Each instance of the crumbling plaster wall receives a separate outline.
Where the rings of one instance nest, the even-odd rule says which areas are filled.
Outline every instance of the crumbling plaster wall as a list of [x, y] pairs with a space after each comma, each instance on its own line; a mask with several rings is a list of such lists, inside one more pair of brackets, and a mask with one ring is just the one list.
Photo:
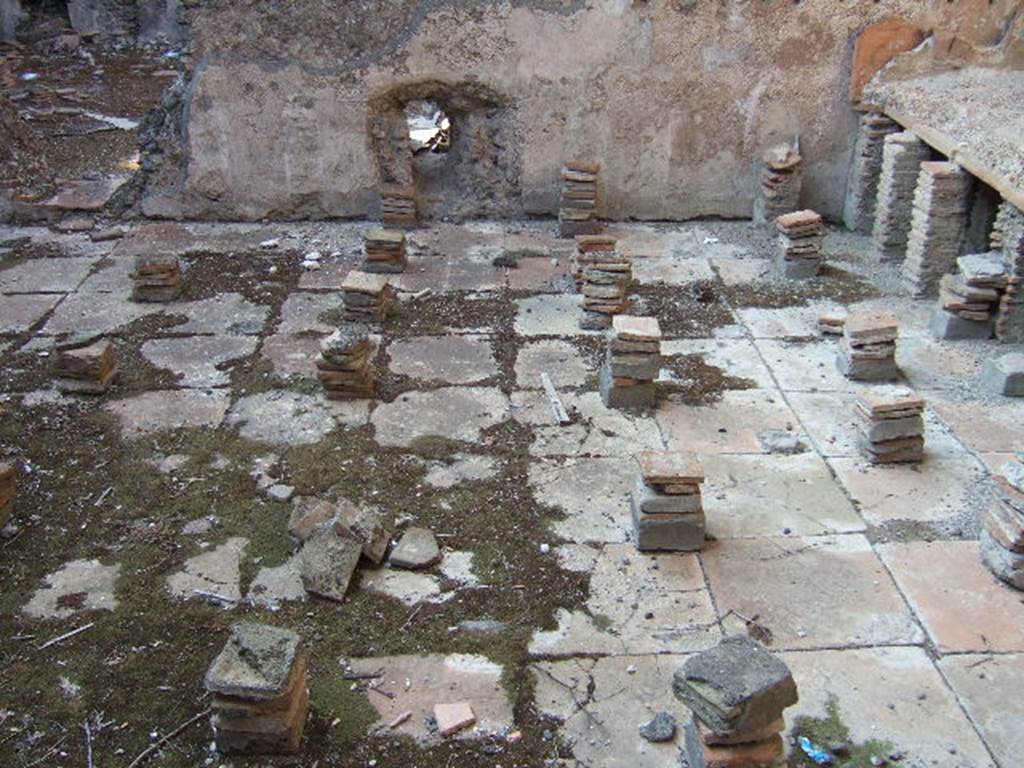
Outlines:
[[181, 109], [182, 165], [152, 174], [142, 207], [148, 215], [245, 219], [367, 215], [375, 210], [378, 176], [368, 131], [368, 104], [379, 94], [418, 78], [453, 83], [473, 79], [507, 99], [517, 146], [503, 148], [517, 157], [519, 199], [508, 213], [553, 214], [557, 209], [560, 163], [574, 157], [601, 162], [602, 215], [614, 219], [682, 219], [700, 216], [749, 217], [754, 194], [752, 164], [764, 147], [799, 133], [805, 164], [803, 204], [839, 217], [856, 120], [847, 98], [851, 52], [856, 33], [868, 24], [898, 14], [926, 29], [954, 30], [973, 46], [997, 44], [1018, 0], [881, 0], [820, 0], [795, 4], [787, 0], [391, 0], [276, 2], [269, 0], [209, 0], [191, 12], [195, 67]]

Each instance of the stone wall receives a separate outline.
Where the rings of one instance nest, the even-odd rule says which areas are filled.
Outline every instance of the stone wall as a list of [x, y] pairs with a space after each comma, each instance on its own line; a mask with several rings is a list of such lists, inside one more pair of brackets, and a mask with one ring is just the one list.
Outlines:
[[464, 142], [450, 158], [451, 169], [435, 168], [425, 193], [430, 216], [553, 215], [557, 209], [560, 164], [569, 157], [600, 162], [603, 217], [681, 220], [700, 216], [749, 217], [754, 194], [753, 162], [763, 148], [798, 134], [805, 163], [803, 204], [839, 218], [857, 119], [848, 99], [853, 42], [869, 23], [900, 15], [923, 30], [942, 30], [972, 49], [1000, 43], [1018, 0], [821, 0], [796, 4], [787, 0], [363, 0], [359, 2], [243, 0], [208, 0], [190, 12], [194, 67], [180, 114], [181, 165], [151, 173], [142, 208], [148, 215], [238, 219], [361, 216], [375, 213], [377, 181], [389, 173], [381, 132], [394, 131], [395, 93], [423, 98], [425, 89], [441, 90]]
[[22, 13], [21, 9], [20, 0], [0, 0], [0, 40], [9, 40], [13, 38], [18, 23]]

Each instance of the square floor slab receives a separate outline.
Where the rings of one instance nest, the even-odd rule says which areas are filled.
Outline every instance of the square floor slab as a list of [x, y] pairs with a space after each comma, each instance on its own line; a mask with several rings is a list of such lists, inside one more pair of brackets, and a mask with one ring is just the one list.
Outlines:
[[827, 718], [830, 701], [837, 708], [839, 719], [850, 731], [850, 738], [857, 743], [875, 740], [890, 744], [891, 749], [906, 755], [902, 760], [889, 764], [909, 768], [939, 766], [946, 768], [990, 768], [994, 765], [979, 738], [925, 652], [916, 646], [782, 653], [781, 657], [791, 668], [799, 691], [800, 701], [785, 713], [790, 728], [802, 717]]
[[923, 638], [900, 594], [864, 535], [853, 535], [810, 537], [781, 537], [719, 541], [708, 546], [702, 558], [717, 607], [729, 633], [745, 631], [745, 623], [735, 615], [725, 616], [730, 611], [757, 621], [772, 633], [774, 649], [835, 648], [883, 644], [917, 643]]
[[551, 530], [568, 541], [578, 543], [627, 542], [632, 525], [629, 504], [629, 495], [638, 473], [637, 465], [633, 461], [619, 458], [581, 458], [565, 460], [542, 460], [531, 463], [529, 470], [529, 481], [538, 502], [549, 505], [564, 512], [565, 518], [551, 523]]
[[1010, 452], [1024, 448], [1024, 403], [1010, 403], [958, 402], [936, 399], [929, 403], [938, 414], [950, 427], [959, 440], [972, 450], [980, 452]]
[[672, 450], [683, 450], [699, 453], [761, 453], [763, 449], [757, 434], [766, 429], [795, 430], [798, 421], [777, 390], [727, 390], [718, 403], [708, 406], [690, 406], [670, 401], [661, 403], [656, 411], [656, 418]]
[[673, 286], [682, 286], [698, 281], [713, 281], [715, 276], [707, 259], [685, 256], [664, 255], [662, 256], [651, 256], [635, 259], [633, 263], [633, 275], [635, 280], [642, 284], [660, 283]]
[[426, 381], [441, 381], [454, 384], [465, 384], [483, 381], [497, 375], [498, 369], [489, 336], [467, 334], [461, 335], [413, 337], [393, 340], [386, 349], [390, 360], [389, 370], [394, 373]]
[[982, 360], [973, 350], [973, 346], [958, 345], [956, 342], [940, 341], [929, 338], [906, 338], [900, 340], [897, 346], [897, 363], [907, 383], [915, 389], [921, 391], [955, 389], [977, 376], [981, 372]]
[[531, 668], [535, 680], [534, 699], [539, 714], [560, 721], [559, 736], [573, 751], [574, 765], [607, 768], [678, 768], [682, 737], [680, 728], [673, 740], [652, 744], [640, 736], [639, 727], [649, 721], [659, 712], [669, 712], [681, 725], [690, 717], [689, 710], [672, 695], [670, 681], [673, 674], [684, 662], [686, 657], [681, 655], [612, 657], [535, 663]]
[[965, 515], [969, 518], [984, 503], [985, 491], [982, 484], [986, 476], [985, 468], [972, 456], [965, 451], [960, 457], [930, 458], [919, 464], [874, 465], [860, 458], [834, 458], [829, 461], [846, 490], [858, 505], [862, 516], [870, 525], [881, 525], [901, 520], [932, 522]]
[[706, 478], [702, 491], [709, 533], [720, 539], [781, 535], [787, 532], [797, 535], [810, 535], [862, 531], [865, 525], [824, 461], [814, 452], [795, 455], [704, 455], [703, 464]]
[[581, 330], [579, 325], [583, 313], [580, 304], [580, 296], [576, 294], [543, 294], [516, 300], [518, 310], [515, 322], [515, 332], [522, 336], [573, 336], [587, 333], [591, 334], [596, 333]]
[[29, 259], [6, 269], [0, 270], [0, 293], [60, 293], [74, 290], [86, 278], [97, 259], [89, 257], [75, 257], [71, 258], [49, 258]]
[[868, 386], [848, 379], [838, 369], [836, 359], [839, 349], [838, 343], [829, 339], [809, 342], [791, 342], [769, 339], [760, 339], [755, 342], [767, 365], [778, 382], [779, 387], [784, 391], [819, 392], [855, 392]]
[[578, 349], [570, 342], [559, 339], [542, 339], [524, 343], [519, 349], [515, 364], [516, 384], [521, 389], [539, 389], [543, 386], [541, 374], [546, 372], [556, 388], [575, 387], [582, 387], [586, 382], [591, 370]]
[[940, 653], [999, 651], [1024, 651], [1024, 607], [1020, 593], [996, 579], [980, 561], [978, 541], [936, 541], [878, 545], [879, 553], [927, 631]]
[[754, 338], [763, 339], [799, 339], [816, 338], [820, 336], [817, 321], [822, 314], [835, 314], [846, 315], [845, 311], [836, 302], [816, 302], [805, 306], [797, 306], [774, 309], [764, 308], [743, 308], [736, 310], [741, 320], [749, 329]]
[[558, 610], [558, 629], [535, 632], [528, 649], [533, 656], [552, 657], [665, 653], [706, 649], [717, 643], [721, 635], [714, 610], [696, 554], [672, 553], [649, 555], [638, 553], [632, 544], [608, 544], [599, 552], [592, 572], [586, 610]]
[[1024, 752], [1024, 730], [1020, 727], [1024, 719], [1024, 698], [1019, 694], [1024, 688], [1024, 655], [970, 655], [951, 656], [941, 659], [938, 665], [1002, 768], [1018, 765]]
[[681, 339], [662, 342], [661, 348], [663, 356], [682, 355], [701, 355], [707, 364], [721, 369], [726, 375], [750, 380], [755, 387], [767, 389], [775, 388], [775, 382], [753, 343], [747, 339]]
[[62, 299], [61, 295], [25, 295], [5, 296], [0, 303], [0, 333], [9, 334], [21, 333], [29, 329], [43, 318]]

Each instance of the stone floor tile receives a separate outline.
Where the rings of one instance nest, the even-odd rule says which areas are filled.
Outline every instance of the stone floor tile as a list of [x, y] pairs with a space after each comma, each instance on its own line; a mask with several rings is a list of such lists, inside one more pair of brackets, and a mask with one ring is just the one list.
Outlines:
[[253, 354], [257, 346], [257, 339], [253, 337], [233, 336], [193, 336], [153, 339], [146, 342], [141, 346], [141, 354], [156, 367], [166, 369], [176, 374], [179, 385], [192, 388], [204, 388], [225, 386], [230, 383], [230, 372], [224, 369], [225, 364]]
[[16, 334], [26, 331], [38, 322], [55, 307], [62, 297], [58, 295], [17, 295], [6, 296], [0, 304], [0, 334]]
[[935, 398], [928, 403], [953, 431], [957, 438], [970, 449], [979, 452], [1010, 452], [1024, 448], [1024, 402], [1003, 403], [959, 402]]
[[823, 460], [812, 451], [795, 455], [728, 455], [708, 454], [702, 457], [706, 479], [702, 490], [708, 533], [720, 539], [728, 539], [783, 535], [787, 532], [805, 536], [864, 531], [864, 523]]
[[939, 668], [948, 681], [984, 740], [1002, 767], [1008, 768], [1019, 763], [1024, 750], [1024, 730], [1020, 727], [1024, 719], [1024, 705], [1020, 693], [1024, 688], [1024, 655], [969, 655], [947, 656], [938, 662]]
[[210, 601], [227, 610], [236, 607], [242, 598], [240, 586], [240, 566], [243, 555], [248, 545], [248, 539], [241, 537], [233, 537], [217, 547], [188, 559], [181, 570], [167, 577], [166, 586], [168, 593], [177, 600], [191, 600]]
[[838, 313], [844, 315], [845, 311], [837, 302], [827, 301], [825, 302], [814, 302], [804, 306], [794, 306], [775, 309], [754, 307], [737, 309], [736, 313], [747, 327], [754, 338], [783, 340], [794, 339], [817, 339], [821, 336], [817, 324], [818, 317], [824, 314]]
[[173, 327], [175, 333], [198, 334], [250, 335], [261, 333], [271, 309], [267, 306], [250, 302], [242, 294], [232, 293], [222, 293], [207, 299], [189, 302], [176, 302], [166, 305], [165, 313], [187, 317], [187, 323]]
[[29, 259], [0, 271], [0, 293], [64, 293], [75, 290], [90, 272], [97, 259], [89, 257], [47, 258]]
[[560, 397], [566, 410], [576, 415], [574, 422], [563, 426], [554, 425], [550, 403], [542, 390], [516, 391], [512, 396], [513, 417], [521, 423], [533, 426], [534, 437], [530, 447], [530, 454], [538, 457], [561, 456], [617, 456], [630, 457], [642, 450], [662, 450], [664, 446], [658, 426], [652, 417], [632, 414], [626, 411], [605, 408], [598, 392], [560, 392]]
[[763, 449], [757, 434], [766, 429], [796, 429], [798, 421], [777, 390], [756, 390], [731, 390], [724, 392], [721, 402], [708, 406], [690, 406], [671, 401], [661, 402], [656, 412], [656, 419], [664, 433], [670, 449], [691, 451], [699, 454], [712, 453], [761, 453]]
[[803, 343], [782, 341], [773, 339], [760, 339], [755, 342], [769, 368], [778, 382], [779, 387], [786, 392], [800, 391], [855, 392], [869, 385], [848, 380], [838, 369], [836, 363], [838, 343], [828, 339]]
[[[860, 457], [862, 453], [858, 444], [857, 418], [853, 410], [858, 395], [852, 392], [786, 392], [786, 399], [819, 452], [828, 457]], [[963, 455], [967, 451], [932, 409], [925, 408], [925, 455], [929, 458], [955, 458]]]
[[923, 636], [891, 578], [863, 535], [855, 534], [817, 537], [772, 537], [711, 542], [701, 556], [719, 613], [723, 616], [727, 633], [745, 631], [745, 623], [734, 615], [725, 617], [730, 610], [748, 618], [758, 617], [757, 621], [772, 633], [774, 649], [786, 649], [863, 646], [867, 645], [917, 643]]
[[962, 387], [965, 381], [971, 380], [980, 374], [983, 360], [972, 351], [973, 346], [935, 340], [931, 338], [901, 338], [897, 345], [897, 363], [907, 384], [922, 393], [932, 390], [954, 390]]
[[515, 322], [515, 332], [522, 336], [569, 336], [597, 333], [580, 330], [579, 323], [582, 317], [582, 309], [579, 303], [581, 296], [574, 294], [544, 294], [516, 300], [518, 310]]
[[[64, 564], [60, 569], [46, 576], [47, 586], [36, 591], [22, 610], [28, 615], [37, 618], [59, 619], [71, 616], [78, 612], [99, 610], [114, 611], [117, 607], [116, 588], [121, 569], [121, 564], [103, 565], [97, 560], [76, 560]], [[66, 600], [71, 595], [82, 597], [75, 600]]]
[[904, 544], [894, 543], [878, 545], [879, 553], [940, 653], [999, 651], [1024, 651], [1024, 604], [1021, 600], [1021, 593], [1004, 584], [989, 572], [980, 560], [977, 541], [921, 541]]
[[869, 525], [882, 525], [899, 521], [933, 522], [959, 518], [967, 523], [967, 530], [971, 528], [970, 522], [985, 501], [986, 489], [983, 484], [986, 474], [983, 465], [965, 451], [960, 457], [938, 458], [929, 457], [921, 464], [874, 465], [860, 458], [833, 458], [828, 461], [849, 495], [857, 504], [861, 514]]
[[55, 310], [43, 329], [44, 333], [54, 335], [69, 333], [107, 333], [120, 329], [141, 318], [161, 313], [169, 305], [150, 303], [138, 303], [130, 301], [129, 297], [113, 294], [92, 293], [86, 294], [76, 293], [68, 296]]
[[556, 388], [581, 387], [587, 382], [588, 375], [593, 372], [584, 360], [578, 349], [569, 342], [557, 339], [544, 339], [526, 343], [520, 347], [515, 364], [517, 386], [522, 389], [542, 389], [541, 372], [547, 372]]
[[[380, 690], [389, 692], [394, 698], [367, 693], [367, 700], [377, 711], [379, 718], [369, 729], [369, 735], [380, 734], [392, 739], [395, 735], [410, 737], [421, 743], [435, 742], [441, 738], [427, 727], [435, 704], [465, 701], [470, 705], [476, 718], [474, 726], [458, 732], [451, 738], [470, 739], [505, 735], [515, 727], [513, 705], [502, 682], [503, 667], [484, 656], [464, 654], [429, 654], [351, 659], [352, 675], [374, 673], [383, 668], [385, 674], [376, 682]], [[398, 715], [408, 711], [413, 715], [394, 728], [380, 728], [392, 722]]]
[[280, 311], [280, 319], [274, 333], [281, 334], [297, 334], [301, 333], [328, 334], [337, 328], [337, 322], [329, 323], [321, 320], [322, 316], [329, 313], [339, 316], [344, 304], [340, 292], [333, 293], [292, 292], [285, 300]]
[[711, 257], [710, 262], [724, 284], [729, 287], [745, 285], [760, 282], [771, 272], [772, 264], [768, 259], [745, 258], [729, 256]]
[[336, 425], [327, 401], [322, 395], [318, 397], [285, 390], [272, 390], [243, 397], [234, 404], [228, 414], [225, 423], [230, 426], [238, 426], [240, 435], [246, 439], [278, 445], [301, 445], [317, 443], [334, 429]]
[[388, 367], [390, 372], [426, 381], [439, 381], [452, 384], [468, 384], [482, 381], [497, 375], [498, 368], [489, 336], [468, 334], [457, 336], [424, 336], [398, 339], [390, 342], [386, 349], [390, 361]]
[[[683, 725], [689, 717], [689, 710], [673, 696], [668, 681], [685, 660], [685, 655], [627, 656], [534, 663], [531, 668], [535, 680], [534, 701], [540, 714], [560, 721], [559, 735], [566, 744], [572, 747], [576, 765], [606, 768], [678, 768]], [[638, 728], [659, 712], [666, 712], [674, 716], [680, 726], [675, 740], [652, 744], [640, 736]]]
[[439, 437], [458, 441], [475, 442], [479, 439], [481, 430], [506, 420], [509, 415], [509, 400], [499, 389], [482, 387], [446, 387], [428, 391], [416, 391], [404, 393], [390, 403], [381, 403], [374, 409], [371, 420], [375, 428], [375, 440], [382, 445], [410, 446], [419, 438]]
[[350, 252], [335, 256], [325, 256], [320, 261], [320, 268], [313, 270], [304, 270], [299, 279], [298, 286], [299, 290], [331, 290], [338, 291], [350, 271], [359, 267], [363, 261], [363, 256], [361, 252]]
[[800, 701], [786, 713], [787, 724], [791, 726], [801, 717], [827, 718], [830, 698], [837, 708], [840, 721], [850, 729], [850, 738], [855, 742], [874, 740], [885, 742], [906, 756], [894, 765], [909, 767], [940, 766], [944, 768], [995, 768], [982, 743], [923, 649], [915, 647], [885, 647], [878, 648], [781, 653], [782, 658], [792, 670], [800, 695]]
[[985, 466], [986, 470], [989, 474], [1001, 474], [1001, 470], [1004, 464], [1010, 461], [1016, 460], [1016, 452], [985, 452], [977, 454], [979, 459]]
[[320, 349], [320, 337], [304, 335], [287, 335], [276, 334], [264, 337], [260, 350], [261, 359], [270, 363], [275, 375], [284, 378], [292, 377], [314, 379], [316, 372], [315, 359]]
[[111, 293], [116, 294], [126, 299], [131, 295], [133, 288], [133, 281], [132, 277], [135, 267], [134, 259], [123, 257], [118, 258], [108, 257], [96, 262], [94, 271], [80, 284], [77, 293]]
[[672, 286], [682, 286], [698, 281], [715, 281], [715, 275], [707, 259], [690, 256], [663, 255], [638, 258], [633, 261], [633, 275], [635, 280], [643, 285], [659, 283]]
[[415, 572], [383, 566], [383, 567], [364, 570], [361, 575], [360, 588], [398, 600], [407, 606], [414, 606], [423, 602], [442, 603], [455, 596], [454, 592], [442, 593], [439, 577], [432, 574]]
[[530, 291], [536, 293], [558, 293], [564, 290], [569, 278], [568, 263], [568, 258], [566, 254], [553, 254], [549, 256], [542, 256], [519, 258], [516, 268], [508, 270], [507, 277], [508, 286], [511, 290], [522, 291]]
[[775, 382], [753, 343], [747, 339], [680, 339], [662, 342], [661, 348], [663, 356], [686, 355], [701, 355], [707, 364], [721, 369], [726, 375], [750, 380], [756, 388], [769, 389], [776, 387]]
[[450, 488], [463, 483], [490, 479], [498, 473], [498, 463], [493, 456], [478, 454], [459, 453], [448, 456], [448, 461], [439, 461], [431, 462], [428, 470], [424, 477], [424, 482], [431, 486], [438, 488]]
[[230, 403], [230, 397], [224, 392], [207, 392], [196, 390], [161, 390], [143, 393], [126, 399], [109, 402], [104, 408], [120, 418], [122, 425], [122, 437], [126, 440], [136, 439], [161, 430], [184, 428], [215, 428], [223, 422]]
[[543, 460], [532, 463], [529, 469], [529, 481], [536, 499], [565, 513], [565, 518], [552, 522], [551, 527], [554, 533], [570, 542], [579, 543], [627, 542], [632, 527], [628, 496], [635, 482], [638, 469], [633, 462], [614, 458], [581, 458], [566, 460]]
[[559, 625], [554, 631], [536, 631], [528, 647], [532, 656], [561, 657], [585, 655], [623, 655], [682, 652], [705, 649], [717, 643], [721, 636], [713, 607], [696, 554], [670, 553], [647, 555], [638, 553], [632, 544], [607, 544], [598, 555], [590, 578], [590, 594], [584, 611], [559, 610], [557, 614]]

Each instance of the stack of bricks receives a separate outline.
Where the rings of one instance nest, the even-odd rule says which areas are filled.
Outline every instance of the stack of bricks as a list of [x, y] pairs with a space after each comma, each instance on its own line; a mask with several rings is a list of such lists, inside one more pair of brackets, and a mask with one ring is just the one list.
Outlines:
[[223, 754], [295, 754], [298, 750], [305, 724], [309, 698], [307, 674], [309, 657], [298, 635], [291, 631], [253, 622], [240, 622], [231, 626], [228, 641], [205, 675], [205, 688], [211, 695], [212, 724], [217, 750]]
[[959, 271], [956, 275], [944, 275], [940, 282], [939, 304], [932, 318], [932, 330], [937, 338], [948, 340], [973, 339], [988, 339], [992, 337], [994, 317], [1007, 282], [1007, 271], [1000, 253], [985, 253], [964, 256], [957, 259]]
[[930, 154], [930, 148], [910, 131], [887, 135], [884, 142], [883, 158], [877, 194], [872, 235], [876, 250], [883, 261], [901, 261], [905, 256], [913, 209], [915, 192], [921, 164], [927, 160]]
[[657, 318], [615, 315], [605, 360], [600, 373], [600, 392], [605, 406], [613, 408], [651, 407], [656, 403], [656, 390], [654, 382], [659, 373], [662, 362], [660, 347], [662, 334]]
[[901, 126], [883, 114], [869, 111], [860, 114], [859, 127], [844, 207], [844, 223], [848, 229], [864, 234], [871, 233], [873, 213], [875, 209], [881, 169], [883, 162], [884, 145], [887, 137], [901, 130]]
[[1017, 458], [1006, 463], [992, 479], [995, 487], [995, 495], [988, 507], [980, 516], [982, 527], [980, 537], [980, 552], [983, 563], [1001, 580], [1018, 589], [1024, 590], [1024, 466], [1021, 462], [1021, 454], [1017, 454]]
[[778, 270], [781, 275], [790, 279], [804, 279], [816, 276], [820, 268], [822, 260], [822, 246], [824, 238], [824, 228], [821, 215], [811, 210], [802, 210], [778, 216], [775, 220], [777, 230], [779, 234], [779, 249]]
[[182, 289], [181, 267], [178, 257], [173, 255], [141, 255], [136, 258], [134, 271], [132, 275], [133, 283], [132, 300], [139, 302], [172, 302], [180, 297]]
[[380, 190], [382, 222], [386, 228], [399, 228], [404, 229], [417, 227], [418, 219], [415, 190], [412, 186], [392, 184], [387, 184], [382, 186]]
[[582, 288], [583, 282], [583, 270], [591, 262], [601, 257], [601, 254], [616, 253], [617, 238], [604, 235], [577, 235], [575, 239], [575, 249], [570, 259], [570, 272], [578, 290]]
[[754, 640], [745, 635], [735, 635], [723, 639], [718, 646], [691, 656], [674, 675], [673, 686], [674, 695], [693, 711], [694, 717], [686, 724], [682, 764], [690, 768], [768, 768], [785, 764], [782, 733], [785, 729], [784, 710], [798, 701], [796, 684], [787, 665]]
[[705, 535], [705, 516], [703, 510], [700, 485], [705, 478], [696, 455], [679, 452], [644, 451], [637, 455], [640, 473], [631, 496], [631, 508], [636, 546], [639, 551], [697, 551], [703, 547]]
[[367, 231], [364, 236], [364, 249], [365, 261], [362, 270], [372, 273], [400, 273], [404, 271], [407, 265], [405, 234], [401, 231], [376, 228]]
[[942, 275], [952, 272], [964, 237], [968, 207], [971, 178], [953, 162], [923, 162], [921, 166], [915, 191], [911, 223], [903, 269], [904, 280], [915, 299], [936, 295]]
[[58, 390], [65, 393], [88, 394], [102, 394], [107, 392], [117, 372], [117, 366], [114, 348], [109, 341], [92, 337], [85, 337], [80, 339], [73, 339], [57, 345], [54, 366], [55, 383]]
[[394, 301], [394, 288], [390, 285], [386, 276], [353, 270], [348, 273], [341, 286], [344, 309], [344, 318], [349, 321], [364, 322], [384, 322]]
[[0, 529], [6, 526], [10, 519], [13, 511], [17, 482], [16, 470], [13, 464], [6, 463], [0, 463]]
[[366, 326], [352, 322], [340, 328], [321, 341], [320, 352], [316, 359], [317, 378], [323, 386], [327, 397], [335, 400], [359, 398], [373, 398], [375, 390], [375, 379], [372, 361], [376, 353], [376, 346]]
[[562, 185], [559, 216], [559, 231], [561, 237], [573, 237], [586, 234], [597, 234], [602, 226], [596, 217], [597, 197], [597, 177], [599, 165], [579, 162], [565, 164], [561, 172]]
[[1006, 288], [1002, 296], [995, 325], [995, 334], [999, 341], [1006, 343], [1024, 343], [1024, 212], [1005, 200], [1000, 206], [997, 216], [998, 230], [997, 240], [1009, 272]]
[[802, 158], [794, 148], [786, 143], [772, 148], [765, 152], [762, 158], [763, 164], [760, 171], [758, 196], [755, 201], [754, 220], [759, 223], [773, 222], [781, 215], [798, 210], [802, 183]]
[[578, 262], [582, 311], [580, 327], [585, 330], [599, 330], [608, 328], [612, 323], [612, 317], [626, 311], [629, 306], [628, 295], [632, 280], [632, 260], [614, 250], [614, 241], [611, 241], [611, 250], [595, 250], [601, 245], [585, 244], [586, 250], [578, 254]]
[[888, 312], [858, 312], [848, 316], [843, 325], [843, 336], [840, 341], [837, 365], [840, 371], [848, 378], [855, 381], [878, 382], [892, 381], [900, 376], [895, 360], [898, 323], [896, 316]]
[[874, 389], [859, 395], [855, 405], [855, 413], [858, 419], [858, 436], [861, 450], [871, 463], [878, 464], [921, 462], [924, 456], [924, 400], [908, 389]]

